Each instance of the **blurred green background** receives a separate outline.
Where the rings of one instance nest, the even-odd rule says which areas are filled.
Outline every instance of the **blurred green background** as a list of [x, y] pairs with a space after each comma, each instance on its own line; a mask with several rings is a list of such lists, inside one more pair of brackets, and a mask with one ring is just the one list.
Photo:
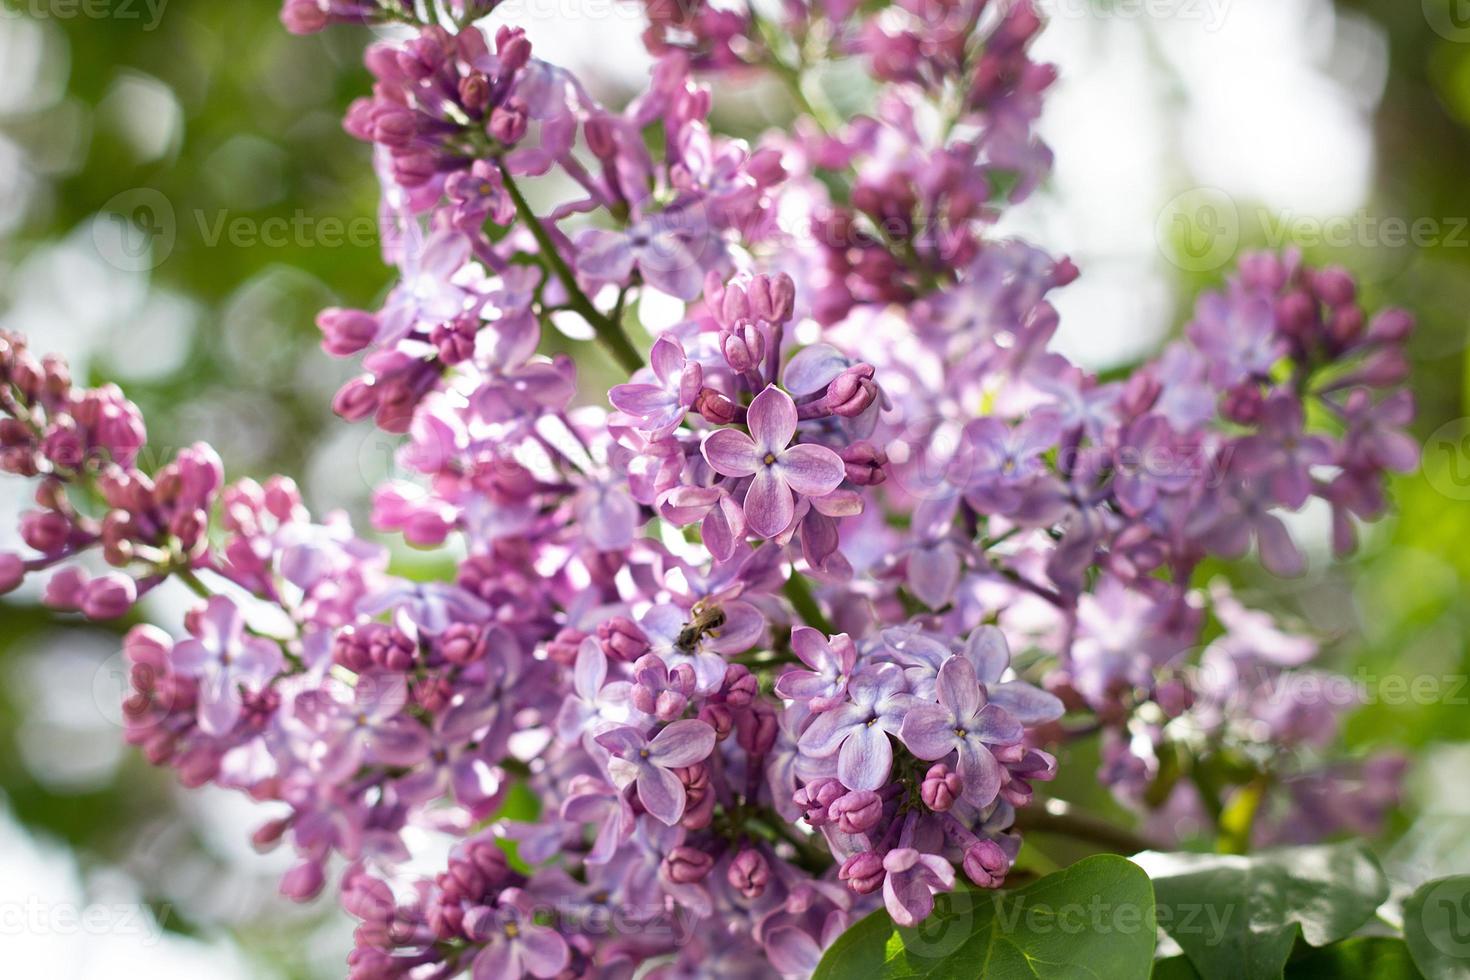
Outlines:
[[[1056, 179], [1004, 227], [1076, 258], [1085, 275], [1063, 302], [1063, 348], [1099, 371], [1131, 363], [1186, 320], [1194, 292], [1221, 281], [1224, 261], [1184, 262], [1169, 229], [1172, 204], [1207, 187], [1234, 208], [1228, 252], [1297, 238], [1314, 261], [1339, 263], [1363, 274], [1369, 305], [1404, 304], [1421, 317], [1413, 352], [1425, 471], [1395, 482], [1396, 514], [1369, 534], [1358, 558], [1335, 566], [1320, 558], [1324, 516], [1308, 512], [1294, 525], [1315, 556], [1312, 575], [1289, 584], [1233, 571], [1244, 595], [1328, 636], [1327, 661], [1351, 674], [1440, 678], [1440, 697], [1377, 699], [1351, 718], [1350, 750], [1396, 745], [1413, 753], [1412, 800], [1385, 846], [1403, 877], [1470, 866], [1455, 817], [1470, 813], [1470, 690], [1456, 684], [1470, 669], [1470, 426], [1465, 426], [1470, 283], [1470, 28], [1457, 0], [1180, 0], [1168, 2], [1057, 0], [1042, 53], [1060, 63], [1064, 77], [1044, 125], [1060, 160]], [[368, 150], [341, 132], [341, 113], [370, 84], [359, 57], [366, 36], [349, 30], [295, 39], [278, 27], [274, 0], [221, 3], [127, 0], [4, 0], [0, 46], [0, 323], [72, 358], [80, 376], [120, 382], [145, 411], [155, 448], [211, 441], [235, 475], [295, 474], [315, 507], [361, 509], [371, 483], [389, 465], [389, 444], [331, 419], [326, 405], [351, 367], [319, 353], [313, 315], [326, 304], [371, 305], [389, 284], [373, 230], [377, 195]], [[338, 977], [351, 926], [329, 903], [294, 909], [273, 894], [283, 859], [251, 853], [247, 835], [266, 815], [244, 799], [182, 790], [120, 742], [117, 632], [54, 622], [23, 591], [0, 606], [0, 911], [25, 903], [114, 909], [106, 929], [0, 929], [0, 951], [18, 975], [94, 976]], [[645, 68], [632, 9], [608, 25], [568, 4], [525, 11], [554, 54], [587, 70], [597, 92], [616, 103]], [[728, 117], [752, 135], [781, 116], [755, 89]], [[0, 480], [0, 547], [11, 546], [25, 486]], [[1090, 764], [1080, 759], [1064, 777], [1073, 793], [1097, 793]], [[1391, 221], [1428, 221], [1417, 245], [1383, 232]], [[1322, 220], [1348, 217], [1348, 240], [1319, 242]]]

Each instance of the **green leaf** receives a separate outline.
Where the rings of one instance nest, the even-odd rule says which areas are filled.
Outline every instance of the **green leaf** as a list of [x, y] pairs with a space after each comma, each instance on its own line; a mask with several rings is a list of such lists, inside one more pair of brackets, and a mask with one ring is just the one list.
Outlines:
[[1115, 980], [1148, 977], [1156, 939], [1153, 892], [1146, 875], [1130, 861], [1114, 855], [1092, 856], [1016, 891], [994, 892], [969, 889], [938, 897], [935, 914], [915, 929], [898, 928], [882, 908], [855, 924], [832, 945], [816, 970], [813, 980], [900, 980], [973, 980], [977, 978], [1093, 978]]
[[1284, 848], [1246, 856], [1147, 852], [1134, 858], [1152, 877], [1158, 905], [1157, 914], [1160, 926], [1175, 939], [1203, 980], [1280, 980], [1299, 935], [1311, 946], [1322, 946], [1348, 936], [1374, 913], [1387, 896], [1387, 882], [1376, 860], [1362, 845], [1354, 844]]
[[1403, 909], [1405, 938], [1415, 964], [1429, 980], [1467, 980], [1470, 976], [1470, 875], [1458, 875], [1425, 883], [1407, 899]]
[[1289, 963], [1285, 975], [1290, 980], [1403, 980], [1422, 980], [1423, 976], [1415, 966], [1407, 946], [1402, 939], [1385, 937], [1357, 937], [1313, 950]]
[[1187, 956], [1182, 954], [1155, 961], [1151, 975], [1151, 980], [1198, 980], [1199, 974], [1192, 966]]

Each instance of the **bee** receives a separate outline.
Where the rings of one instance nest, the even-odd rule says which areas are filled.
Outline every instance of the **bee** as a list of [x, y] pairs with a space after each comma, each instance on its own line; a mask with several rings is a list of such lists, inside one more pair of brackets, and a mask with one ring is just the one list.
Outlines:
[[706, 606], [702, 603], [697, 603], [692, 611], [690, 620], [679, 633], [675, 644], [681, 649], [690, 650], [694, 649], [704, 634], [717, 632], [726, 622], [725, 612], [719, 606]]

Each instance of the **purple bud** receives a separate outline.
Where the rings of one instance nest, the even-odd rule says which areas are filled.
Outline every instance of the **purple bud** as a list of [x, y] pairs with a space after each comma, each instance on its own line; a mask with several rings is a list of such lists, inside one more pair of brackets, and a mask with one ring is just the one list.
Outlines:
[[826, 399], [831, 412], [842, 417], [853, 418], [863, 414], [877, 397], [877, 385], [873, 382], [874, 368], [865, 362], [847, 368], [830, 383], [827, 390]]
[[23, 580], [26, 572], [25, 563], [18, 555], [8, 552], [0, 552], [0, 595], [8, 593], [18, 587]]
[[847, 791], [840, 781], [830, 777], [822, 777], [798, 789], [793, 796], [794, 803], [805, 812], [805, 818], [812, 827], [821, 827], [829, 822], [828, 809], [835, 800], [844, 795]]
[[1386, 343], [1398, 343], [1403, 341], [1413, 332], [1414, 320], [1411, 314], [1401, 309], [1392, 308], [1379, 313], [1372, 321], [1369, 328], [1369, 338], [1375, 341]]
[[921, 786], [921, 798], [928, 807], [937, 812], [949, 811], [962, 792], [962, 783], [957, 773], [952, 772], [942, 763], [937, 763], [927, 771]]
[[694, 401], [693, 410], [706, 420], [716, 425], [727, 425], [733, 423], [739, 415], [738, 407], [726, 396], [709, 387], [704, 387]]
[[980, 839], [965, 850], [963, 860], [963, 868], [966, 874], [975, 885], [982, 888], [997, 888], [1002, 884], [1010, 865], [1009, 859], [1002, 848], [992, 840]]
[[873, 486], [883, 483], [886, 479], [885, 467], [887, 463], [887, 455], [868, 441], [858, 441], [843, 448], [839, 454], [843, 460], [846, 478], [857, 486]]
[[523, 106], [507, 104], [496, 108], [492, 113], [489, 128], [491, 135], [501, 143], [508, 146], [517, 143], [524, 137], [527, 127], [527, 114]]
[[611, 658], [625, 662], [634, 662], [649, 652], [649, 642], [645, 633], [630, 618], [619, 616], [601, 623], [597, 629], [597, 634], [602, 643], [604, 651]]
[[785, 323], [793, 317], [795, 298], [795, 283], [789, 275], [783, 272], [771, 278], [770, 285], [770, 308], [767, 320], [774, 323]]
[[678, 846], [664, 860], [664, 870], [670, 880], [680, 884], [689, 884], [696, 883], [704, 879], [713, 867], [713, 858], [708, 854], [690, 846]]
[[1312, 288], [1319, 299], [1325, 304], [1331, 307], [1344, 307], [1356, 302], [1356, 286], [1352, 277], [1348, 272], [1340, 267], [1329, 267], [1316, 271], [1312, 276]]
[[765, 353], [765, 341], [761, 331], [751, 320], [740, 320], [721, 331], [721, 350], [731, 369], [739, 374], [754, 369], [760, 365]]
[[342, 387], [333, 398], [332, 405], [333, 412], [346, 421], [351, 422], [361, 421], [374, 414], [379, 404], [379, 396], [369, 377], [363, 376], [351, 380]]
[[882, 887], [886, 874], [883, 864], [883, 859], [876, 852], [868, 851], [853, 855], [843, 862], [838, 875], [839, 879], [847, 883], [848, 887], [858, 894], [870, 894]]
[[481, 658], [487, 652], [483, 632], [475, 625], [463, 623], [454, 623], [449, 625], [439, 637], [440, 652], [446, 661], [457, 666], [464, 666]]
[[767, 704], [759, 703], [737, 713], [737, 743], [751, 756], [762, 756], [770, 752], [779, 733], [779, 723], [773, 710]]
[[81, 599], [81, 610], [88, 618], [96, 620], [114, 619], [126, 614], [137, 601], [136, 584], [132, 578], [124, 574], [110, 573], [89, 581], [83, 591]]
[[315, 898], [321, 891], [325, 883], [324, 871], [319, 863], [308, 860], [296, 865], [283, 876], [280, 885], [280, 894], [293, 901], [305, 902]]
[[586, 639], [589, 634], [571, 627], [563, 627], [547, 645], [547, 655], [550, 660], [565, 665], [571, 665], [575, 662], [582, 641]]
[[770, 867], [765, 857], [758, 851], [748, 848], [739, 852], [732, 861], [727, 871], [727, 882], [747, 899], [757, 899], [764, 891], [770, 876]]
[[280, 20], [289, 33], [300, 35], [307, 35], [320, 32], [325, 29], [328, 23], [328, 13], [317, 0], [286, 0], [280, 12]]
[[877, 793], [870, 791], [852, 791], [834, 801], [828, 808], [828, 818], [838, 824], [839, 829], [848, 834], [864, 833], [876, 826], [882, 815], [882, 800]]
[[759, 680], [745, 665], [731, 664], [728, 668], [722, 685], [727, 704], [735, 707], [746, 707], [752, 703], [759, 694]]
[[701, 708], [698, 715], [699, 719], [707, 723], [715, 730], [718, 741], [724, 741], [734, 728], [735, 722], [734, 714], [729, 706], [722, 704], [707, 704]]
[[749, 320], [751, 315], [750, 305], [745, 290], [737, 285], [732, 284], [726, 288], [723, 294], [721, 307], [718, 318], [721, 323], [727, 325], [733, 325], [742, 320]]
[[29, 511], [22, 515], [20, 526], [20, 534], [25, 544], [36, 551], [49, 555], [57, 554], [64, 549], [72, 531], [71, 522], [63, 515], [54, 511]]

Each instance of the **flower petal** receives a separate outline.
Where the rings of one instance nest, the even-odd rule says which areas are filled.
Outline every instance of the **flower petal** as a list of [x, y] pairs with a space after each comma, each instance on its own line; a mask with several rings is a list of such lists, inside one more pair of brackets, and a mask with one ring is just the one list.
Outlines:
[[822, 496], [835, 490], [845, 477], [845, 468], [841, 458], [832, 450], [819, 445], [801, 444], [790, 447], [779, 455], [777, 466], [781, 477], [796, 492], [809, 496]]
[[790, 396], [774, 386], [769, 385], [754, 398], [748, 409], [747, 424], [751, 435], [762, 454], [770, 453], [779, 455], [787, 447], [796, 431], [798, 416], [796, 408]]
[[1030, 684], [1022, 681], [1010, 681], [988, 688], [989, 702], [1003, 709], [1023, 726], [1034, 726], [1057, 720], [1065, 714], [1065, 707], [1057, 697]]
[[843, 742], [838, 759], [838, 777], [849, 789], [875, 791], [882, 787], [888, 780], [892, 764], [892, 747], [887, 733], [876, 724], [864, 724], [853, 729], [851, 735]]
[[685, 788], [677, 776], [669, 770], [658, 766], [644, 766], [637, 776], [637, 792], [640, 800], [647, 812], [668, 826], [672, 826], [678, 822], [684, 811], [686, 800]]
[[776, 538], [790, 525], [795, 513], [795, 503], [790, 489], [776, 474], [773, 467], [763, 467], [754, 476], [745, 496], [744, 508], [747, 525], [752, 532], [764, 538]]
[[734, 429], [720, 429], [710, 435], [702, 444], [702, 453], [712, 469], [724, 476], [744, 477], [753, 475], [761, 465], [761, 455], [755, 442], [746, 434]]
[[955, 731], [956, 724], [952, 713], [939, 705], [923, 704], [911, 709], [904, 718], [900, 730], [900, 738], [916, 757], [929, 761], [938, 760], [954, 750], [960, 740]]
[[649, 761], [659, 766], [670, 768], [689, 766], [708, 758], [716, 743], [716, 733], [708, 723], [695, 719], [685, 719], [671, 723], [657, 734], [649, 744]]
[[941, 665], [936, 684], [936, 693], [939, 702], [949, 708], [959, 721], [968, 721], [980, 711], [982, 701], [980, 688], [973, 665], [964, 657], [952, 656]]

